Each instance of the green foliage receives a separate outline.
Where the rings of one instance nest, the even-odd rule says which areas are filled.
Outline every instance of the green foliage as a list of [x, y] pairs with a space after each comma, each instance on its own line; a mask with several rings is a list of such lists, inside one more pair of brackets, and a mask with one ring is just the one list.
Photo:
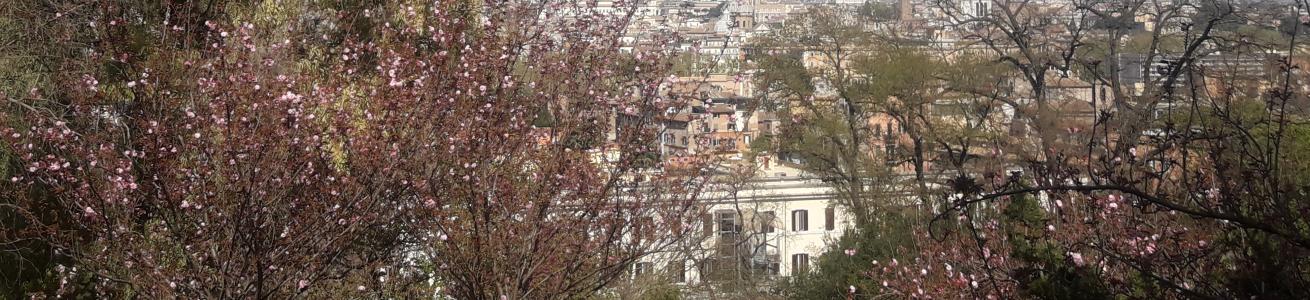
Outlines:
[[1100, 16], [1100, 18], [1096, 18], [1093, 23], [1094, 28], [1098, 29], [1113, 30], [1129, 30], [1137, 26], [1132, 14], [1124, 14], [1120, 16]]
[[898, 16], [897, 6], [889, 3], [868, 1], [861, 5], [857, 12], [858, 16], [880, 21], [895, 20]]
[[553, 115], [548, 108], [543, 108], [538, 110], [537, 116], [533, 119], [532, 124], [534, 127], [541, 128], [547, 128], [555, 126], [555, 119]]
[[578, 150], [589, 150], [600, 146], [604, 141], [605, 136], [604, 128], [596, 122], [584, 122], [578, 126], [574, 127], [572, 131], [567, 134], [563, 143], [567, 147]]
[[894, 114], [904, 114], [922, 108], [933, 100], [930, 94], [934, 92], [938, 81], [936, 77], [944, 70], [944, 66], [938, 63], [927, 55], [912, 49], [892, 47], [883, 47], [878, 54], [857, 59], [853, 69], [856, 73], [874, 78], [870, 80], [864, 80], [852, 87], [859, 100], [873, 104], [876, 110], [890, 112]]
[[[17, 299], [28, 298], [27, 293], [54, 295], [60, 288], [61, 278], [57, 267], [61, 265], [70, 268], [76, 266], [72, 258], [58, 251], [45, 240], [17, 238], [33, 233], [36, 229], [29, 216], [44, 224], [54, 224], [72, 229], [75, 219], [61, 212], [66, 211], [59, 202], [46, 198], [53, 193], [39, 185], [29, 188], [26, 192], [33, 196], [43, 198], [38, 207], [30, 209], [32, 216], [19, 213], [18, 206], [9, 205], [17, 201], [0, 195], [0, 231], [14, 236], [7, 236], [3, 242], [4, 247], [0, 254], [0, 299]], [[76, 299], [91, 299], [95, 281], [85, 273], [81, 273], [78, 277], [70, 278], [66, 286], [80, 294], [69, 294], [64, 296]], [[0, 165], [9, 164], [12, 160], [0, 152]]]
[[707, 12], [706, 17], [711, 18], [716, 18], [721, 17], [728, 2], [722, 2], [716, 6], [712, 8]]
[[654, 151], [645, 151], [634, 154], [636, 155], [633, 161], [633, 167], [640, 168], [653, 168], [658, 166], [661, 161], [659, 152]]
[[1129, 35], [1123, 48], [1126, 53], [1146, 54], [1151, 52], [1153, 42], [1155, 45], [1155, 49], [1160, 52], [1169, 53], [1176, 53], [1182, 51], [1184, 47], [1184, 42], [1182, 38], [1174, 35], [1162, 36], [1157, 39], [1149, 32], [1137, 32]]
[[648, 288], [642, 293], [638, 299], [641, 300], [677, 300], [682, 299], [681, 291], [678, 286], [667, 284], [659, 284]]
[[[38, 241], [32, 240], [15, 243], [6, 247], [6, 251], [0, 251], [0, 299], [18, 299], [25, 298], [25, 293], [41, 291], [52, 292], [57, 289], [59, 280], [55, 270], [56, 263], [68, 260], [55, 254], [49, 245]], [[0, 229], [9, 232], [19, 229], [11, 226], [18, 218], [8, 211], [0, 212], [0, 218], [5, 223]]]
[[835, 176], [841, 174], [868, 174], [883, 171], [884, 164], [873, 156], [861, 154], [847, 155], [846, 150], [853, 137], [841, 111], [833, 107], [817, 107], [803, 115], [807, 119], [799, 123], [784, 122], [782, 132], [778, 137], [778, 152], [797, 157], [803, 161], [804, 168], [808, 171], [823, 176]]
[[[1253, 168], [1259, 166], [1234, 152], [1245, 149], [1270, 150], [1277, 148], [1279, 155], [1276, 159], [1280, 170], [1278, 178], [1282, 184], [1281, 188], [1295, 190], [1310, 188], [1310, 161], [1310, 130], [1310, 124], [1293, 120], [1281, 126], [1271, 113], [1268, 104], [1263, 101], [1235, 101], [1218, 108], [1201, 108], [1199, 114], [1182, 111], [1167, 117], [1161, 122], [1167, 124], [1193, 124], [1193, 129], [1213, 132], [1215, 136], [1225, 137], [1222, 141], [1250, 148], [1227, 149], [1214, 153], [1217, 158], [1230, 161], [1226, 163]], [[1241, 174], [1229, 174], [1237, 177]]]
[[1310, 31], [1309, 26], [1305, 23], [1300, 22], [1299, 17], [1293, 14], [1290, 14], [1280, 18], [1279, 26], [1276, 29], [1278, 32], [1286, 36], [1290, 36], [1294, 34], [1305, 34]]
[[1095, 269], [1077, 266], [1067, 258], [1062, 247], [1046, 236], [1044, 230], [1048, 223], [1045, 212], [1036, 199], [1026, 194], [1013, 196], [1002, 212], [1001, 221], [1011, 247], [1011, 256], [1014, 260], [1022, 262], [1022, 267], [1013, 272], [1019, 282], [1021, 293], [1031, 298], [1044, 299], [1108, 299], [1110, 294], [1097, 275]]
[[[813, 272], [792, 278], [786, 287], [789, 299], [843, 299], [847, 294], [850, 286], [856, 286], [856, 299], [871, 299], [880, 294], [881, 286], [880, 282], [867, 274], [874, 261], [886, 262], [892, 258], [914, 252], [913, 228], [919, 220], [912, 217], [914, 212], [893, 210], [884, 212], [882, 216], [871, 222], [871, 227], [864, 230], [849, 230], [824, 253], [817, 258]], [[854, 255], [847, 255], [848, 248], [855, 250]]]
[[[1303, 190], [1310, 186], [1310, 164], [1310, 124], [1301, 123], [1297, 124], [1290, 124], [1284, 129], [1285, 131], [1282, 136], [1280, 148], [1281, 172], [1282, 178], [1289, 187], [1298, 188]], [[1309, 205], [1310, 203], [1302, 203]]]
[[1015, 233], [1022, 231], [1026, 232], [1029, 229], [1040, 229], [1045, 222], [1044, 218], [1045, 214], [1035, 199], [1026, 194], [1015, 195], [1002, 212], [1008, 231]]
[[[1300, 249], [1282, 242], [1281, 238], [1258, 232], [1232, 232], [1224, 242], [1239, 250], [1230, 254], [1241, 259], [1229, 262], [1233, 265], [1232, 271], [1218, 274], [1220, 280], [1243, 294], [1256, 295], [1270, 299], [1305, 299], [1306, 291], [1300, 279], [1310, 274], [1305, 258], [1290, 255], [1286, 253], [1298, 253]], [[1300, 202], [1306, 203], [1303, 197]]]
[[[1310, 225], [1302, 212], [1310, 209], [1310, 137], [1310, 124], [1304, 123], [1304, 115], [1294, 113], [1294, 99], [1284, 112], [1277, 98], [1259, 100], [1242, 97], [1227, 98], [1223, 102], [1189, 111], [1181, 111], [1166, 117], [1159, 126], [1170, 128], [1187, 123], [1189, 130], [1216, 138], [1203, 143], [1195, 142], [1187, 149], [1199, 157], [1214, 160], [1216, 181], [1202, 180], [1192, 192], [1222, 201], [1234, 212], [1264, 220], [1277, 220], [1270, 223], [1294, 236], [1310, 236]], [[1287, 243], [1286, 237], [1275, 236], [1267, 232], [1249, 229], [1225, 229], [1214, 241], [1217, 261], [1228, 270], [1207, 276], [1212, 283], [1230, 289], [1234, 295], [1257, 295], [1261, 298], [1278, 299], [1304, 299], [1303, 279], [1310, 275], [1310, 261], [1303, 259], [1305, 248]], [[1153, 291], [1172, 288], [1143, 284], [1134, 285], [1135, 292], [1149, 297]]]
[[8, 146], [0, 146], [0, 178], [9, 178], [19, 170], [19, 164], [13, 155], [7, 147]]
[[752, 153], [757, 154], [769, 152], [774, 152], [774, 143], [772, 135], [761, 135], [751, 141], [749, 147]]
[[[741, 71], [741, 62], [737, 59], [724, 56], [704, 55], [696, 53], [682, 53], [672, 59], [673, 66], [671, 71], [673, 75], [689, 77], [703, 76], [707, 74], [734, 74]], [[706, 50], [715, 50], [713, 47]]]
[[1273, 47], [1277, 49], [1284, 49], [1289, 43], [1289, 38], [1275, 28], [1268, 28], [1259, 26], [1245, 25], [1241, 25], [1232, 30], [1230, 34], [1234, 36], [1234, 40], [1240, 40], [1249, 42], [1259, 46]]
[[[804, 67], [799, 54], [756, 55], [751, 58], [755, 63], [758, 70], [754, 77], [754, 84], [762, 89], [766, 94], [760, 99], [762, 107], [767, 110], [774, 111], [785, 109], [790, 99], [797, 99], [812, 95], [815, 89], [810, 71]], [[769, 47], [766, 42], [762, 47]]]

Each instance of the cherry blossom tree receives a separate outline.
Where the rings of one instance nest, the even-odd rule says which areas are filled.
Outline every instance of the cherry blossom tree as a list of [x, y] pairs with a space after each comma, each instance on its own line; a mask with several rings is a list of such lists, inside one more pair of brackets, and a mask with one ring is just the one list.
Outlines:
[[[1305, 263], [1299, 259], [1307, 253], [1305, 221], [1304, 177], [1284, 171], [1302, 168], [1304, 111], [1295, 106], [1305, 101], [1304, 91], [1292, 87], [1305, 81], [1300, 58], [1304, 28], [1270, 40], [1255, 39], [1242, 21], [1261, 15], [1259, 5], [1209, 1], [1196, 4], [1159, 1], [1073, 2], [1071, 7], [1090, 22], [1115, 16], [1148, 16], [1158, 25], [1147, 33], [1149, 61], [1164, 61], [1164, 66], [1150, 72], [1139, 87], [1120, 81], [1120, 53], [1133, 53], [1125, 45], [1129, 30], [1115, 26], [1099, 27], [1043, 21], [1041, 9], [1025, 1], [993, 1], [994, 9], [981, 15], [961, 16], [965, 23], [980, 26], [978, 40], [1028, 81], [1030, 90], [1019, 89], [1019, 98], [1043, 105], [1035, 107], [1015, 106], [1016, 120], [1028, 123], [1035, 132], [1006, 148], [1014, 162], [1006, 169], [978, 170], [957, 175], [942, 196], [949, 202], [919, 234], [920, 253], [874, 266], [869, 276], [883, 280], [886, 292], [908, 298], [1303, 298]], [[1098, 108], [1086, 124], [1073, 122], [1054, 94], [1039, 94], [1050, 69], [1078, 71], [1083, 79], [1106, 86], [1109, 108]], [[1234, 60], [1258, 56], [1260, 72], [1243, 71]]]
[[[1303, 10], [1276, 11], [1261, 3], [1146, 1], [931, 1], [929, 14], [940, 14], [947, 22], [906, 26], [934, 26], [961, 39], [947, 49], [938, 49], [888, 24], [801, 27], [844, 20], [840, 10], [819, 10], [819, 16], [803, 16], [759, 45], [760, 89], [798, 114], [783, 130], [782, 143], [796, 147], [807, 169], [832, 175], [836, 190], [917, 187], [910, 197], [883, 192], [843, 195], [839, 199], [869, 220], [907, 218], [919, 222], [910, 241], [898, 240], [871, 221], [857, 222], [863, 245], [901, 245], [893, 249], [857, 249], [842, 241], [821, 262], [872, 260], [863, 276], [878, 284], [844, 278], [839, 264], [803, 288], [824, 288], [829, 297], [978, 298], [1302, 298], [1305, 250], [1304, 179], [1287, 171], [1304, 169], [1303, 150], [1304, 102], [1304, 24], [1263, 25], [1263, 20], [1304, 21]], [[915, 154], [901, 157], [917, 166], [897, 183], [878, 182], [875, 176], [843, 176], [843, 161], [876, 160], [876, 148], [842, 140], [858, 140], [866, 121], [884, 113], [900, 124]], [[1087, 96], [1070, 95], [1070, 82], [1086, 83]], [[914, 197], [924, 199], [919, 210], [896, 204]], [[1151, 24], [1140, 30], [1128, 25], [1135, 21]], [[1128, 83], [1124, 73], [1142, 76]]]
[[[133, 11], [116, 3], [101, 4], [88, 26], [100, 43], [81, 47], [83, 61], [105, 62], [59, 78], [56, 85], [2, 96], [4, 149], [20, 169], [2, 183], [6, 208], [23, 217], [31, 228], [4, 237], [46, 240], [72, 262], [57, 269], [61, 280], [88, 278], [92, 285], [61, 285], [53, 294], [91, 291], [100, 296], [255, 298], [428, 295], [439, 293], [466, 299], [570, 298], [590, 296], [624, 274], [638, 258], [673, 245], [700, 214], [696, 193], [707, 182], [699, 171], [662, 174], [639, 162], [656, 140], [655, 115], [685, 102], [662, 91], [671, 50], [654, 47], [627, 49], [622, 39], [634, 12], [633, 3], [615, 2], [618, 13], [568, 1], [440, 1], [426, 4], [390, 4], [304, 8], [300, 17], [286, 15], [293, 8], [271, 3], [217, 5], [230, 11], [198, 22], [176, 22], [170, 9]], [[129, 39], [129, 31], [163, 41], [147, 52], [119, 47]], [[617, 111], [639, 116], [636, 123], [614, 124], [610, 117]], [[543, 109], [554, 118], [547, 129], [532, 124]], [[674, 37], [653, 34], [654, 44]], [[611, 126], [623, 133], [606, 138]], [[133, 20], [130, 15], [163, 13]]]

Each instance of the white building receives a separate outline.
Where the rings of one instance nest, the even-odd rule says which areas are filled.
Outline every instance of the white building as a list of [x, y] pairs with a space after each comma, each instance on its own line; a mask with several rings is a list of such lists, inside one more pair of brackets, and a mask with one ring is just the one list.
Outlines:
[[816, 259], [851, 226], [849, 214], [833, 201], [834, 192], [817, 178], [803, 176], [798, 170], [782, 167], [768, 169], [762, 178], [755, 179], [736, 191], [724, 188], [708, 192], [700, 199], [709, 205], [700, 223], [704, 232], [700, 241], [687, 249], [649, 257], [635, 266], [635, 273], [640, 275], [654, 270], [667, 271], [675, 284], [690, 287], [722, 280], [729, 280], [747, 277], [764, 281], [771, 281], [808, 271]]
[[966, 18], [972, 18], [981, 17], [989, 14], [992, 8], [992, 0], [961, 0], [957, 2], [960, 13]]

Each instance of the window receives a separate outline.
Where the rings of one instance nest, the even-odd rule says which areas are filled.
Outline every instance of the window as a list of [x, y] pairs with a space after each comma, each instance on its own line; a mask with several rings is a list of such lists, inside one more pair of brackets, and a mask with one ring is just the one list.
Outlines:
[[807, 254], [792, 254], [792, 275], [796, 276], [808, 273], [809, 258]]
[[749, 135], [745, 135], [744, 138], [744, 143], [748, 145], [750, 145], [751, 141], [751, 136]]
[[792, 231], [808, 231], [808, 212], [805, 210], [794, 210], [792, 213]]
[[835, 229], [835, 210], [832, 206], [825, 209], [825, 223], [824, 227], [826, 231], [831, 231]]
[[649, 262], [639, 262], [634, 265], [634, 272], [635, 276], [639, 277], [646, 274], [651, 271], [652, 266], [653, 268], [653, 263]]
[[776, 214], [772, 211], [763, 212], [761, 230], [761, 232], [766, 233], [773, 233], [775, 230], [774, 225], [773, 225], [776, 219]]
[[710, 279], [711, 275], [711, 269], [709, 265], [709, 259], [704, 259], [706, 260], [702, 260], [696, 261], [695, 267], [701, 281], [706, 281]]
[[666, 266], [667, 270], [666, 271], [670, 276], [673, 281], [677, 283], [681, 283], [686, 281], [686, 275], [685, 260], [676, 260], [671, 262]]
[[717, 211], [719, 226], [719, 231], [721, 235], [726, 234], [730, 234], [739, 232], [740, 228], [736, 221], [737, 217], [736, 211], [728, 210]]

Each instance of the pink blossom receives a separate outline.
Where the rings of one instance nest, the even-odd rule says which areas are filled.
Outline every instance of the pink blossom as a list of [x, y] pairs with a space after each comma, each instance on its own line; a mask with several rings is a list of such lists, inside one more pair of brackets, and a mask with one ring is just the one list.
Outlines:
[[1085, 265], [1085, 262], [1081, 254], [1077, 252], [1070, 252], [1069, 255], [1072, 260], [1076, 266], [1081, 267]]
[[98, 80], [95, 78], [89, 75], [83, 75], [83, 83], [87, 85], [89, 90], [94, 91], [98, 91]]

